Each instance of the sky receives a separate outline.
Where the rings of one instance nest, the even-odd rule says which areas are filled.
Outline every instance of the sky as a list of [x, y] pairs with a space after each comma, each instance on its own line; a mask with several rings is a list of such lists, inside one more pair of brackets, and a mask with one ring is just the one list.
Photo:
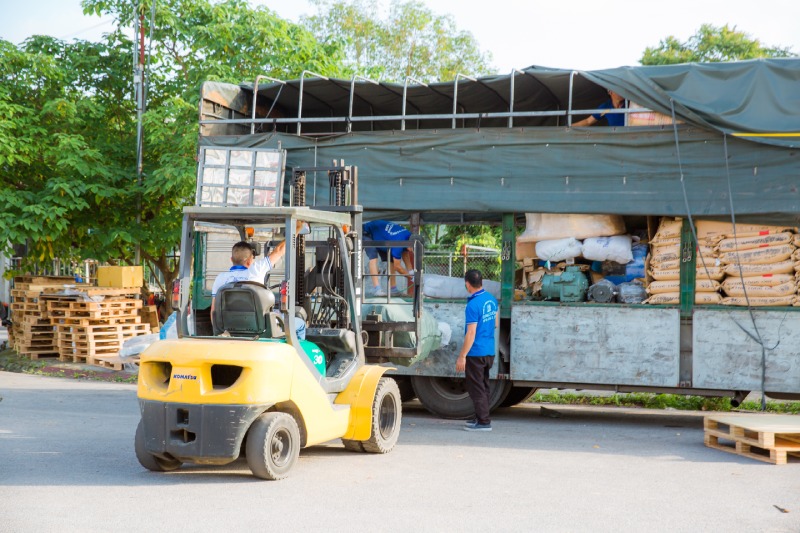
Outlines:
[[[501, 73], [533, 65], [583, 70], [589, 70], [637, 64], [645, 48], [656, 45], [669, 34], [685, 41], [705, 22], [718, 26], [729, 24], [770, 46], [790, 47], [795, 54], [800, 54], [800, 0], [672, 0], [665, 2], [650, 0], [617, 0], [613, 2], [578, 0], [543, 1], [537, 0], [495, 0], [491, 2], [470, 0], [422, 0], [431, 10], [440, 15], [452, 14], [458, 28], [473, 33], [482, 50], [491, 52], [496, 72]], [[68, 40], [76, 38], [93, 40], [112, 27], [113, 19], [82, 15], [79, 0], [33, 0], [36, 10], [24, 2], [0, 0], [4, 6], [0, 20], [0, 38], [18, 44], [32, 34], [45, 34]], [[311, 14], [313, 10], [307, 0], [250, 0], [251, 4], [265, 5], [282, 17], [295, 22], [303, 14]]]

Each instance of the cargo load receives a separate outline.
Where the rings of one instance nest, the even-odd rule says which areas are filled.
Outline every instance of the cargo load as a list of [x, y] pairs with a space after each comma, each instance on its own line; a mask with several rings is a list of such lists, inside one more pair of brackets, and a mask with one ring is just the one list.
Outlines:
[[543, 213], [526, 213], [526, 229], [516, 240], [521, 243], [572, 238], [580, 240], [591, 237], [604, 237], [624, 234], [626, 230], [622, 216], [616, 215], [555, 214]]

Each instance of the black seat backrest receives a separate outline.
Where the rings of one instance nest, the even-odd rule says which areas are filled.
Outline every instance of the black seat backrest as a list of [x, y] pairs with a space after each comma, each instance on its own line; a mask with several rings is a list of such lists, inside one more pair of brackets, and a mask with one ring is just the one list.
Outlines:
[[258, 335], [264, 337], [277, 337], [284, 334], [277, 323], [276, 315], [272, 311], [275, 301], [275, 296], [267, 287], [260, 283], [249, 281], [241, 281], [228, 284], [219, 289], [215, 297], [215, 304], [213, 322], [215, 335], [219, 335], [227, 331], [232, 337], [250, 337]]

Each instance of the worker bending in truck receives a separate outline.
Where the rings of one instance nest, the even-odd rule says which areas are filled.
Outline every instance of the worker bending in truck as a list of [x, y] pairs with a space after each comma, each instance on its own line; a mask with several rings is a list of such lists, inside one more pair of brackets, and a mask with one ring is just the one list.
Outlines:
[[[378, 259], [386, 261], [390, 272], [394, 270], [407, 277], [410, 287], [413, 282], [414, 271], [411, 258], [412, 249], [408, 247], [394, 247], [389, 249], [382, 247], [365, 247], [365, 251], [369, 260], [369, 271], [372, 283], [372, 294], [376, 296], [386, 296], [386, 290], [381, 286], [378, 276]], [[411, 232], [402, 226], [383, 220], [376, 220], [363, 224], [363, 232], [365, 241], [408, 241], [411, 237]], [[396, 285], [395, 277], [391, 276], [392, 285], [391, 290], [392, 294], [399, 294], [400, 292]]]
[[467, 391], [473, 403], [476, 417], [467, 421], [464, 430], [475, 431], [487, 432], [492, 430], [489, 403], [489, 374], [494, 362], [495, 350], [495, 328], [499, 327], [498, 301], [482, 288], [482, 273], [478, 270], [469, 270], [465, 275], [465, 287], [469, 294], [465, 315], [465, 338], [456, 363], [456, 372], [465, 372], [465, 382]]
[[[593, 114], [582, 120], [572, 124], [573, 127], [588, 126], [592, 126], [605, 117], [608, 126], [625, 126], [625, 115], [622, 113], [611, 113], [603, 112], [601, 113]], [[598, 107], [598, 109], [619, 109], [625, 107], [625, 99], [620, 95], [610, 90], [608, 92], [610, 98]]]

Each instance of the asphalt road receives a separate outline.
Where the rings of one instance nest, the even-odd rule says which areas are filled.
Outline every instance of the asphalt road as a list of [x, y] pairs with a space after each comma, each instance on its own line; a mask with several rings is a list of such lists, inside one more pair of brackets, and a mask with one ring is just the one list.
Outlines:
[[526, 405], [495, 414], [493, 433], [475, 434], [461, 431], [462, 422], [435, 419], [415, 403], [406, 405], [400, 442], [393, 452], [385, 456], [346, 452], [338, 441], [304, 450], [289, 479], [277, 482], [255, 480], [242, 460], [225, 467], [188, 466], [167, 475], [146, 471], [138, 464], [133, 451], [133, 436], [139, 415], [134, 386], [0, 373], [0, 531], [268, 531], [276, 529], [291, 531], [752, 531], [800, 532], [800, 462], [778, 467], [703, 447], [702, 413], [571, 407], [552, 407], [561, 417], [541, 416], [539, 406]]

